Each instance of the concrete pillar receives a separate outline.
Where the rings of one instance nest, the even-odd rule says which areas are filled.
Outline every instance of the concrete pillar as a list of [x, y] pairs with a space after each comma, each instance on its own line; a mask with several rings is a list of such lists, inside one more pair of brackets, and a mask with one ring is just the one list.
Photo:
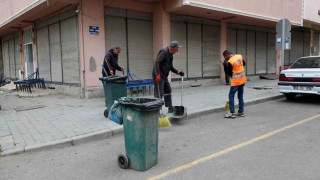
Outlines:
[[[164, 3], [163, 1], [155, 4], [153, 8], [153, 61], [155, 61], [157, 55], [160, 49], [161, 49], [169, 45], [171, 39], [170, 28], [170, 13], [166, 12], [164, 8]], [[169, 80], [170, 82], [171, 80], [171, 72], [168, 78]]]
[[163, 48], [169, 45], [171, 37], [170, 34], [170, 13], [166, 12], [164, 8], [164, 2], [159, 2], [155, 4], [153, 10], [153, 53], [154, 61], [155, 61], [158, 51]]
[[276, 53], [276, 75], [279, 75], [280, 74], [281, 60], [281, 51], [277, 50]]
[[[221, 61], [224, 61], [223, 52], [224, 51], [227, 49], [227, 25], [226, 21], [221, 21], [221, 33], [220, 50], [220, 57]], [[220, 63], [220, 77], [223, 82], [225, 81], [225, 77], [224, 68], [222, 63]]]
[[[103, 1], [99, 0], [80, 0], [79, 15], [79, 35], [80, 57], [80, 61], [81, 67], [80, 72], [82, 91], [82, 97], [89, 98], [96, 95], [90, 95], [89, 92], [93, 92], [89, 89], [91, 88], [101, 86], [101, 83], [98, 77], [102, 77], [100, 65], [103, 61], [105, 53], [105, 40], [104, 17], [104, 6]], [[99, 35], [89, 33], [89, 26], [97, 26], [99, 29]]]

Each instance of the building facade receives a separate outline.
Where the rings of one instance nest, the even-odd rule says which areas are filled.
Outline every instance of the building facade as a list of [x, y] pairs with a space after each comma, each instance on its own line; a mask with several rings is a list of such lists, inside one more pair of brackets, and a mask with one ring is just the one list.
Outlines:
[[[46, 83], [56, 87], [61, 92], [87, 98], [103, 96], [101, 84], [98, 78], [102, 75], [100, 66], [107, 50], [114, 47], [119, 46], [122, 50], [119, 56], [119, 64], [129, 69], [133, 73], [145, 79], [150, 79], [154, 60], [159, 50], [169, 44], [171, 40], [176, 40], [183, 46], [174, 57], [174, 66], [178, 69], [184, 69], [188, 79], [223, 78], [224, 74], [221, 63], [223, 60], [222, 53], [226, 48], [233, 52], [242, 54], [247, 62], [246, 71], [247, 75], [272, 74], [279, 73], [280, 55], [275, 49], [275, 30], [276, 24], [280, 19], [287, 18], [292, 24], [292, 49], [285, 52], [285, 64], [289, 64], [299, 57], [319, 54], [319, 44], [318, 23], [320, 22], [318, 13], [319, 3], [314, 0], [318, 6], [310, 5], [310, 1], [296, 0], [268, 0], [264, 1], [252, 0], [116, 0], [4, 0], [0, 4], [0, 25], [1, 50], [0, 63], [0, 72], [4, 73], [6, 77], [14, 80], [25, 77], [34, 72], [35, 68], [39, 68], [40, 76], [45, 78]], [[172, 79], [179, 78], [175, 74]]]

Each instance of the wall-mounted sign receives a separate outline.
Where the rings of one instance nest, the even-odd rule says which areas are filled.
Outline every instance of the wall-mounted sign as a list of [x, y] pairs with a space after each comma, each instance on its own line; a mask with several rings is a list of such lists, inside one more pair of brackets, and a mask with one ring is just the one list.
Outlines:
[[97, 26], [89, 26], [89, 33], [93, 35], [99, 35], [99, 27]]

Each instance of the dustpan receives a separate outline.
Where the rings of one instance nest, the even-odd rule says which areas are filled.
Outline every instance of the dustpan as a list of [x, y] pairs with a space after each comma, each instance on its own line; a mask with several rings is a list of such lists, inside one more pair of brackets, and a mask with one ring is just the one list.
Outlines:
[[173, 112], [173, 114], [171, 118], [175, 118], [178, 119], [183, 118], [187, 116], [187, 111], [186, 107], [183, 106], [183, 77], [182, 75], [182, 79], [181, 84], [182, 84], [181, 93], [181, 106], [174, 106], [173, 109], [174, 107]]

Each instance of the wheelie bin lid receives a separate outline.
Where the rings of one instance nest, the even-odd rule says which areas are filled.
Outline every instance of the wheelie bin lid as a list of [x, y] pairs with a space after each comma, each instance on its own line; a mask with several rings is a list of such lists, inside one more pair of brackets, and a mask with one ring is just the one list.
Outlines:
[[136, 97], [138, 98], [128, 97], [124, 97], [119, 99], [119, 103], [123, 106], [128, 107], [135, 109], [139, 111], [155, 111], [161, 109], [161, 108], [164, 104], [164, 101], [160, 99], [156, 98], [142, 98]]
[[108, 77], [100, 77], [99, 80], [104, 81], [110, 82], [110, 81], [114, 82], [115, 81], [123, 81], [127, 80], [127, 76], [110, 76]]

